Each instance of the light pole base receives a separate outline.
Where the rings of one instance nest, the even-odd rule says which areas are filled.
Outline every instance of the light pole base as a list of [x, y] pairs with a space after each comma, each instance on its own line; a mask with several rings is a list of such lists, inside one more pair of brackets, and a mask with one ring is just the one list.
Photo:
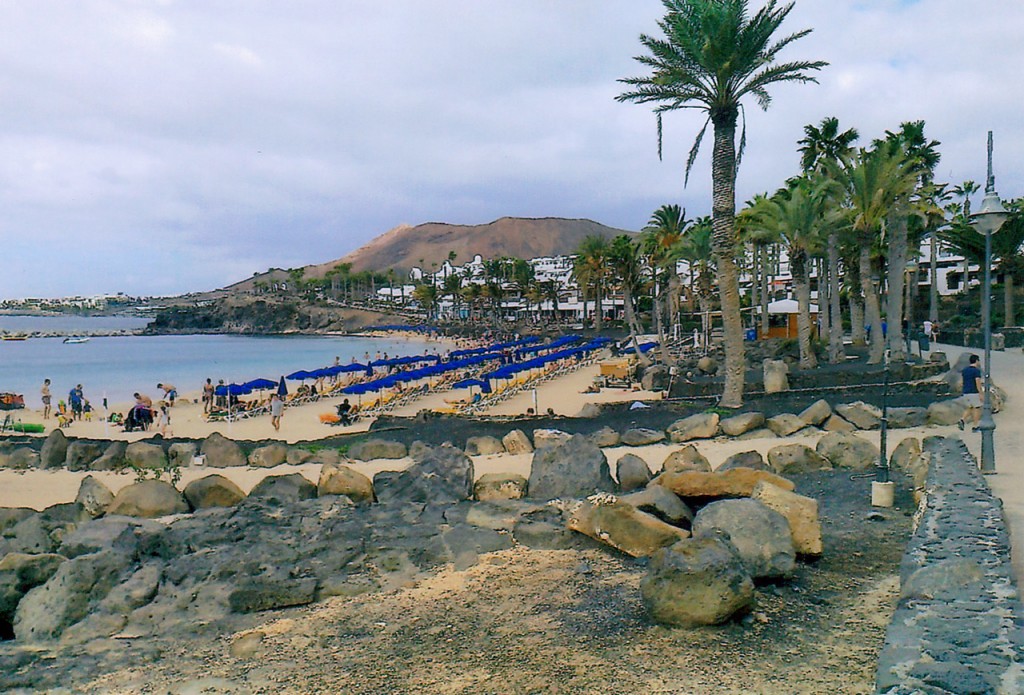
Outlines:
[[893, 482], [881, 482], [873, 481], [871, 489], [871, 505], [875, 507], [892, 508], [894, 504], [894, 490], [895, 486]]

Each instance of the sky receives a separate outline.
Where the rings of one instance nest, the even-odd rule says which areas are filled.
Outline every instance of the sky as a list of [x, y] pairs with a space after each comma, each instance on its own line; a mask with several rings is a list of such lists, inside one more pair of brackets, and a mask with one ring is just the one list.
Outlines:
[[[661, 0], [212, 0], [2, 0], [0, 15], [0, 299], [122, 292], [138, 296], [211, 290], [273, 267], [294, 267], [336, 259], [397, 225], [436, 222], [479, 225], [504, 216], [585, 218], [636, 232], [662, 203], [679, 203], [693, 216], [710, 213], [710, 136], [685, 188], [682, 180], [686, 154], [703, 121], [699, 113], [677, 112], [665, 117], [663, 161], [657, 157], [655, 121], [648, 106], [615, 102], [625, 88], [617, 79], [641, 74], [639, 34], [658, 34]], [[777, 188], [798, 169], [797, 143], [805, 126], [832, 115], [860, 131], [863, 145], [906, 121], [925, 119], [927, 136], [942, 142], [938, 181], [985, 180], [985, 132], [994, 130], [996, 187], [1004, 199], [1024, 196], [1024, 133], [1021, 120], [1024, 3], [1008, 0], [799, 0], [781, 31], [815, 30], [783, 51], [784, 60], [827, 60], [817, 84], [775, 85], [767, 113], [751, 100], [746, 107], [748, 147], [737, 181], [738, 203]]]

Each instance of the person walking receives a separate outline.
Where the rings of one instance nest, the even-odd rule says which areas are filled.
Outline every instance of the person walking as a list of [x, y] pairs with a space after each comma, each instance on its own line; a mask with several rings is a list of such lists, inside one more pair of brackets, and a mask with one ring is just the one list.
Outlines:
[[81, 419], [83, 409], [84, 399], [83, 389], [81, 384], [77, 384], [69, 393], [69, 406], [72, 412], [72, 416], [73, 420], [77, 420]]
[[979, 367], [980, 358], [975, 353], [969, 356], [969, 363], [962, 371], [962, 397], [967, 406], [962, 418], [957, 423], [960, 430], [965, 430], [965, 422], [969, 416], [973, 424], [972, 431], [977, 431], [981, 413], [981, 403], [980, 396], [984, 387], [982, 373]]
[[51, 411], [51, 398], [52, 398], [50, 389], [51, 379], [45, 378], [41, 390], [41, 399], [43, 406], [43, 419], [48, 419]]
[[204, 406], [204, 414], [208, 414], [212, 408], [215, 390], [211, 378], [207, 378], [202, 390], [202, 398]]
[[271, 415], [271, 422], [276, 432], [280, 430], [280, 423], [283, 411], [283, 402], [278, 394], [274, 392], [271, 397], [270, 407]]

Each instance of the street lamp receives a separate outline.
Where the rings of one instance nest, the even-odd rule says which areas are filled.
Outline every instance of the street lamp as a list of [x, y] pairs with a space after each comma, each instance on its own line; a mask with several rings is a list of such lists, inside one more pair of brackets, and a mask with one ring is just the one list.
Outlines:
[[984, 335], [984, 393], [982, 413], [978, 428], [981, 433], [982, 444], [981, 451], [981, 470], [983, 474], [995, 474], [995, 470], [993, 433], [995, 428], [995, 423], [992, 417], [991, 390], [991, 263], [991, 238], [1001, 227], [1009, 216], [995, 190], [995, 182], [992, 166], [993, 138], [990, 130], [988, 136], [988, 172], [984, 199], [980, 209], [971, 216], [974, 229], [985, 237], [985, 255], [984, 280], [982, 290], [982, 323]]

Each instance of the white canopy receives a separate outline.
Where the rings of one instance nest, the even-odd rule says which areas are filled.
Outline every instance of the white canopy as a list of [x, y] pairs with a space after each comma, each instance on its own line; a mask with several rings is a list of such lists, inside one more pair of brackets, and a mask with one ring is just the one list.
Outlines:
[[[799, 310], [799, 306], [797, 301], [792, 299], [784, 299], [768, 303], [768, 314], [796, 314]], [[809, 309], [810, 313], [818, 313], [818, 306], [815, 304], [810, 304]]]

